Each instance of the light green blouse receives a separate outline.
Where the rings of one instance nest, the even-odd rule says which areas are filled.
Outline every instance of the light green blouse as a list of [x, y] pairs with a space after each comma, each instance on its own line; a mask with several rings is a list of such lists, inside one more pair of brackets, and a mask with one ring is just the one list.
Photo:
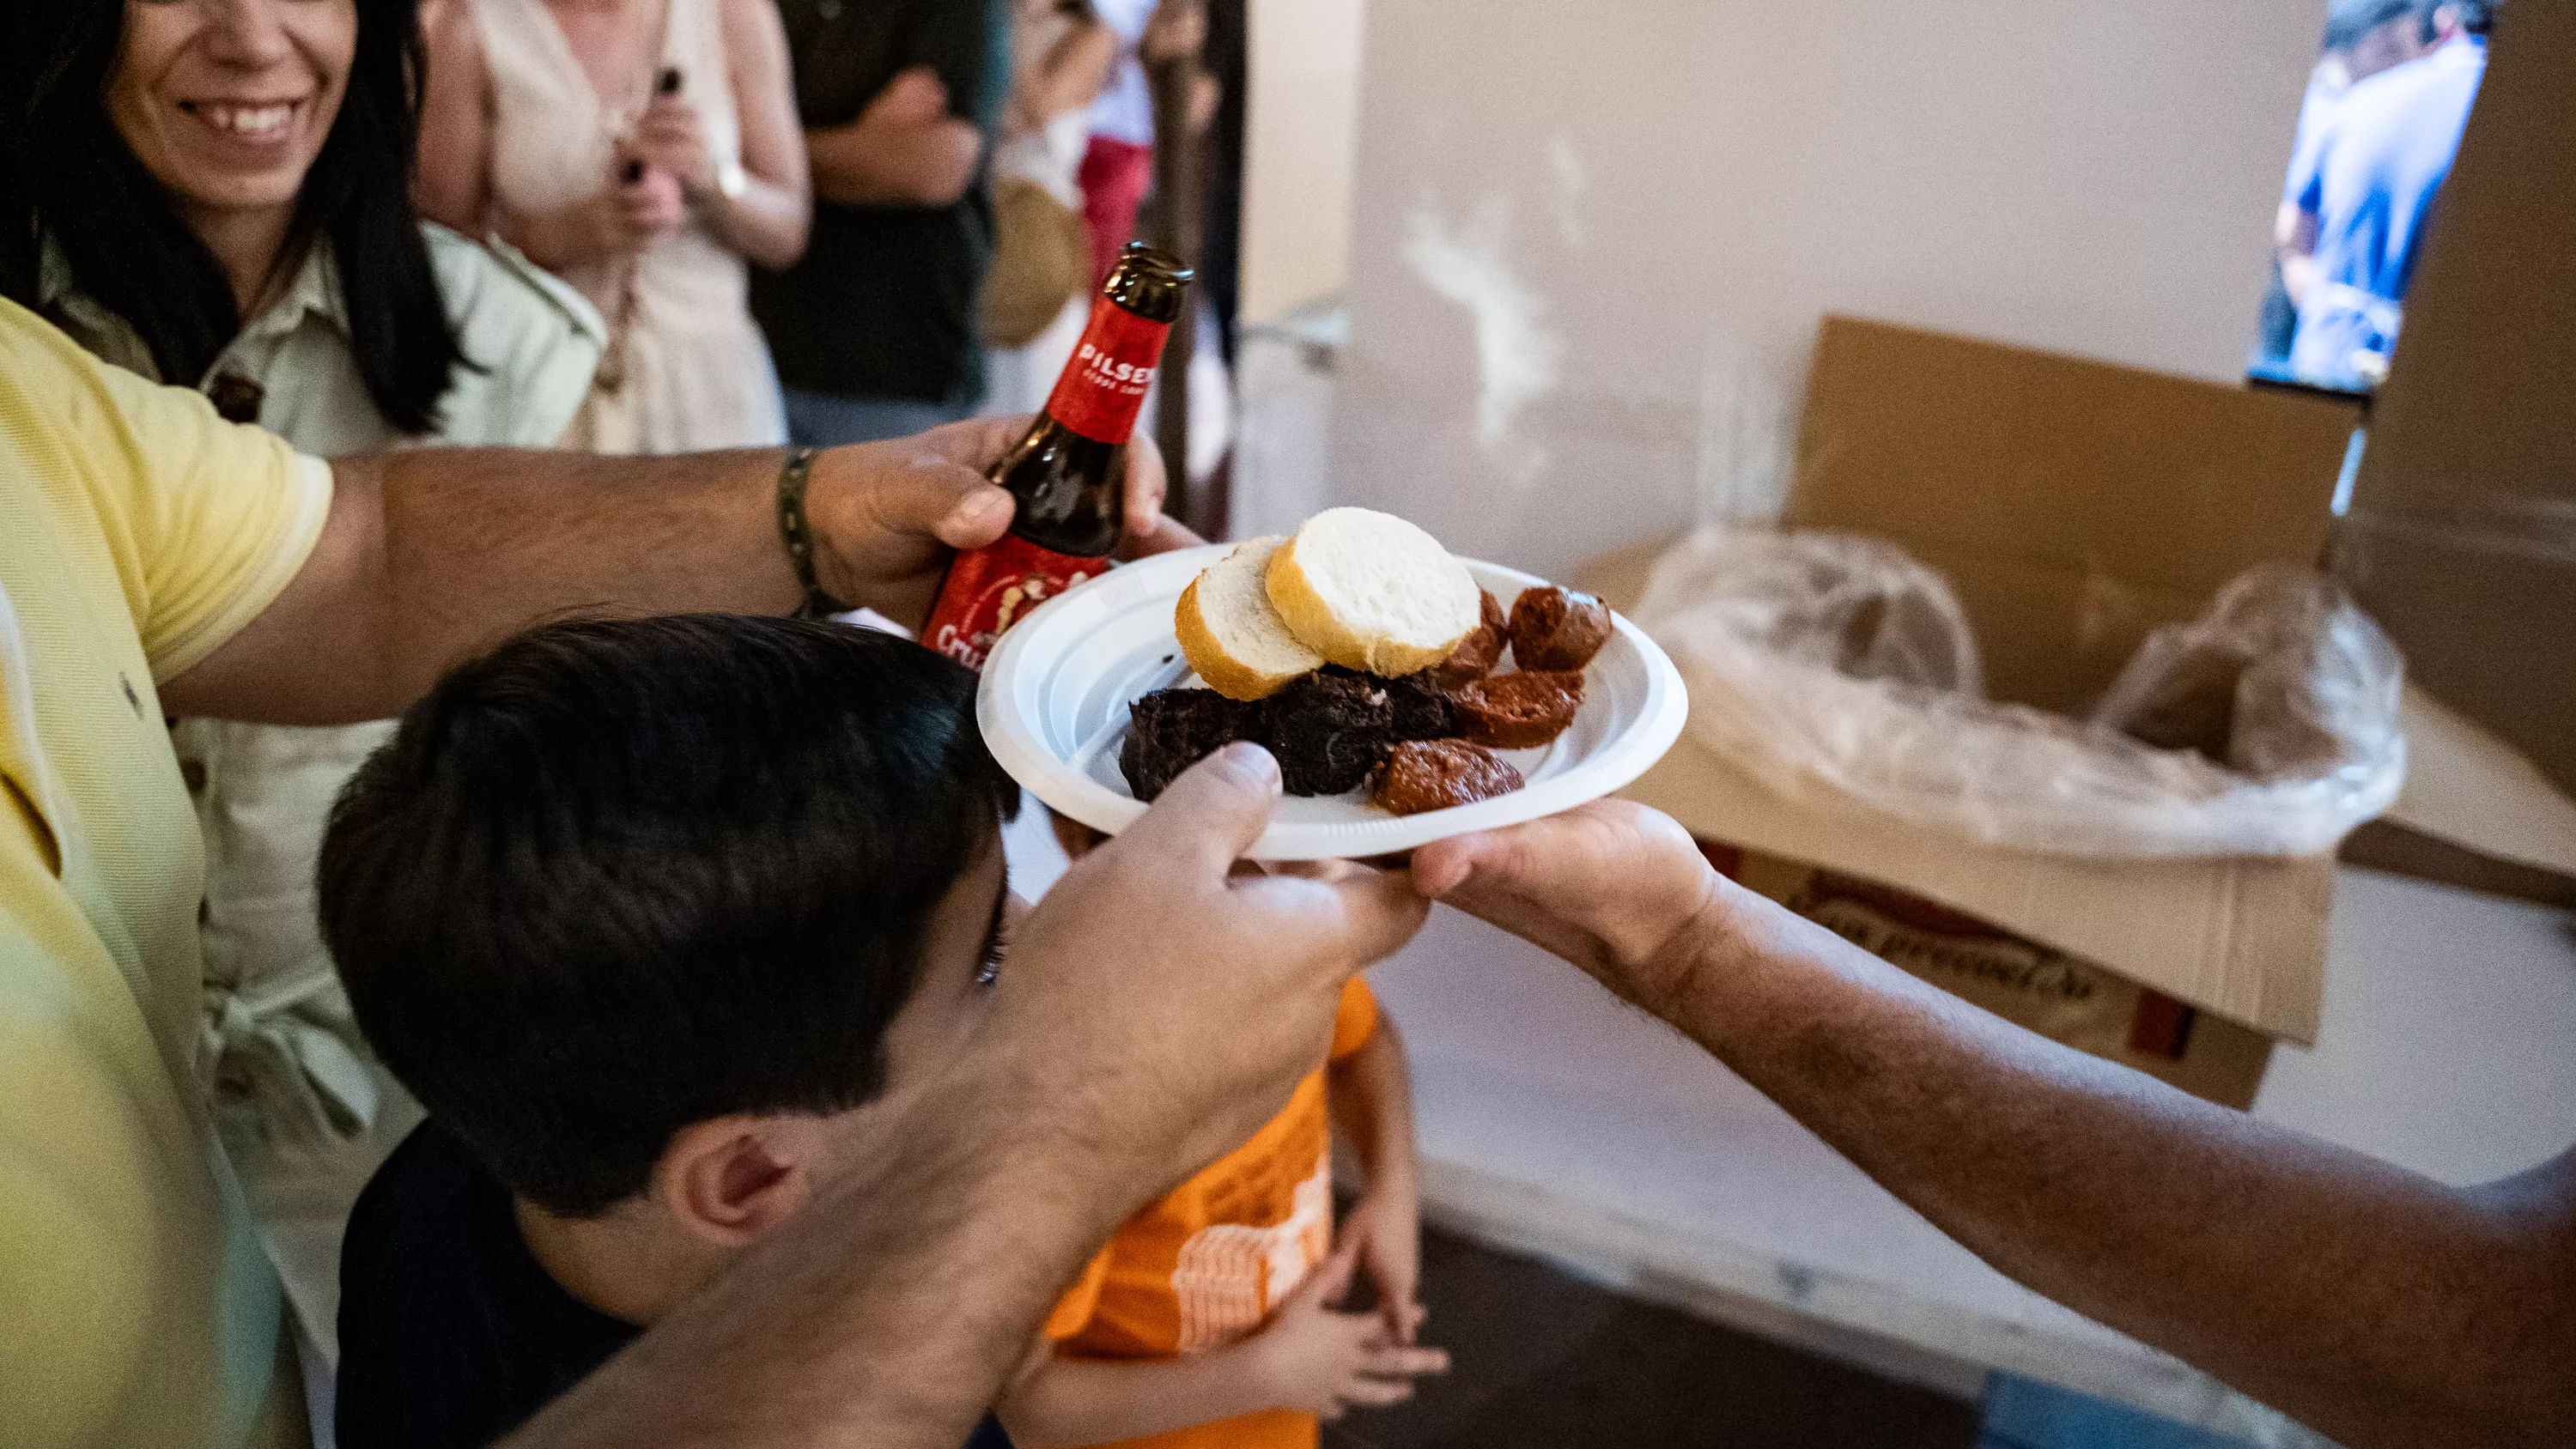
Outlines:
[[[260, 385], [265, 394], [257, 421], [304, 452], [324, 457], [421, 445], [544, 447], [555, 443], [585, 395], [607, 331], [597, 312], [585, 298], [504, 245], [482, 246], [436, 224], [422, 225], [437, 283], [471, 367], [458, 371], [441, 403], [440, 426], [429, 438], [400, 435], [379, 415], [355, 367], [339, 274], [327, 242], [315, 245], [284, 294], [243, 330], [196, 385], [230, 372]], [[130, 325], [78, 291], [60, 254], [49, 249], [43, 261], [42, 297], [50, 318], [94, 354], [160, 382], [152, 356]]]
[[[419, 1119], [419, 1109], [364, 1048], [315, 927], [314, 863], [330, 804], [344, 780], [391, 729], [390, 721], [325, 729], [181, 720], [173, 737], [206, 836], [205, 1009], [197, 1060], [219, 1132], [308, 1338], [334, 1354], [339, 1243], [348, 1210], [378, 1162]], [[553, 446], [586, 396], [607, 330], [586, 299], [505, 247], [486, 248], [436, 225], [423, 225], [435, 277], [469, 366], [456, 370], [431, 436], [402, 436], [379, 414], [354, 365], [339, 271], [326, 244], [313, 249], [282, 296], [247, 325], [197, 384], [234, 375], [262, 389], [257, 421], [303, 452], [324, 457], [420, 446]], [[92, 353], [158, 381], [157, 367], [133, 328], [73, 287], [67, 263], [50, 251], [44, 259], [43, 300], [50, 317]]]

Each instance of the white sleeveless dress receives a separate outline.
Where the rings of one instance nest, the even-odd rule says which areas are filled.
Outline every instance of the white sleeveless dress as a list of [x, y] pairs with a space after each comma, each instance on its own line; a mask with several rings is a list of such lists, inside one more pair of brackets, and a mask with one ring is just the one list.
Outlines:
[[[655, 454], [783, 443], [785, 430], [781, 397], [767, 349], [747, 309], [747, 264], [692, 217], [634, 255], [574, 266], [559, 274], [598, 306], [612, 337], [591, 394], [563, 440], [566, 446], [600, 453]], [[601, 99], [543, 0], [472, 0], [494, 90], [490, 184], [499, 207], [526, 216], [582, 201], [610, 185], [615, 149], [651, 87], [641, 76], [632, 96]], [[719, 165], [739, 158], [739, 127], [715, 0], [669, 0], [661, 64], [681, 71], [680, 96], [697, 108], [711, 152]]]

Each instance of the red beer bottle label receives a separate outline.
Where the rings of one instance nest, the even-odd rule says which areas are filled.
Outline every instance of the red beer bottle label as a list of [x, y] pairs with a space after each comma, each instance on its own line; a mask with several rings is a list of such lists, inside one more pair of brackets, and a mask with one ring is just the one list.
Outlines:
[[1110, 567], [1106, 557], [1074, 557], [1047, 549], [1008, 533], [992, 545], [956, 556], [929, 622], [923, 642], [952, 659], [980, 672], [1000, 635], [1037, 606]]
[[[923, 643], [980, 672], [999, 636], [1035, 607], [1110, 567], [1107, 558], [1066, 555], [1036, 544], [1014, 533], [985, 548], [957, 556], [927, 622]], [[1049, 397], [1045, 418], [1082, 437], [1114, 446], [1128, 443], [1156, 369], [1170, 324], [1149, 320], [1105, 298], [1095, 304], [1084, 334]]]
[[1106, 299], [1095, 303], [1086, 331], [1048, 400], [1046, 413], [1074, 432], [1099, 442], [1122, 444], [1128, 441], [1160, 358], [1169, 324], [1145, 319]]

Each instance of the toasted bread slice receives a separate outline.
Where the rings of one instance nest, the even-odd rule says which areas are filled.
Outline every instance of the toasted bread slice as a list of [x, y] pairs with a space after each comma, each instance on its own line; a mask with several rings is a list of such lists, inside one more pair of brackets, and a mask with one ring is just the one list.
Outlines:
[[1247, 702], [1264, 698], [1325, 663], [1322, 656], [1299, 641], [1286, 626], [1266, 595], [1265, 578], [1274, 552], [1286, 541], [1275, 536], [1245, 542], [1200, 574], [1184, 592], [1176, 609], [1175, 627], [1187, 661], [1209, 687], [1231, 699]]
[[1333, 663], [1392, 678], [1441, 663], [1480, 622], [1481, 592], [1465, 568], [1425, 531], [1399, 517], [1346, 506], [1316, 514], [1269, 560], [1267, 594], [1294, 636]]

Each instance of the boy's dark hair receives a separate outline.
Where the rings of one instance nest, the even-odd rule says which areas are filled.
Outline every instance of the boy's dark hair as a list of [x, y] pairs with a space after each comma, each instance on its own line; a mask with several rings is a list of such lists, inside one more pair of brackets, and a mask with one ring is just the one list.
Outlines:
[[928, 917], [1016, 808], [1019, 792], [991, 759], [974, 724], [974, 676], [932, 651], [895, 637], [821, 622], [711, 615], [543, 626], [450, 673], [341, 792], [320, 854], [320, 920], [361, 1027], [391, 1072], [519, 1194], [556, 1213], [589, 1217], [642, 1190], [673, 1132], [734, 1112], [833, 1112], [862, 1104], [883, 1086], [882, 1036], [916, 985], [918, 943]]

